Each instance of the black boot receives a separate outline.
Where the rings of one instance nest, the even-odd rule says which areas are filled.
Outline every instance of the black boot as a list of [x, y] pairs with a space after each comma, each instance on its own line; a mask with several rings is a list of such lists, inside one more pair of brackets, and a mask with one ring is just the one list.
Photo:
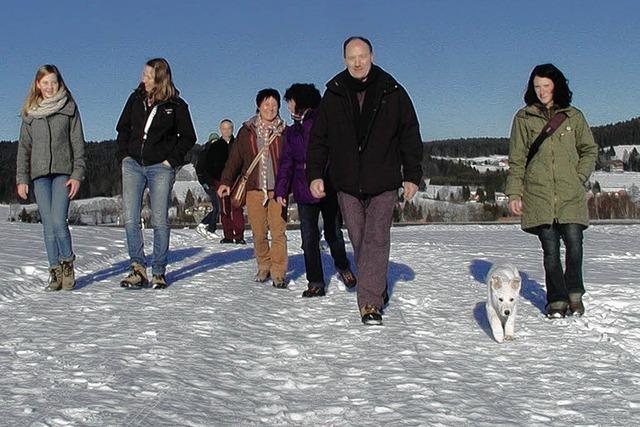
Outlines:
[[308, 298], [312, 297], [316, 297], [325, 296], [325, 292], [324, 287], [319, 286], [315, 286], [309, 285], [308, 289], [306, 290], [302, 293], [302, 297]]

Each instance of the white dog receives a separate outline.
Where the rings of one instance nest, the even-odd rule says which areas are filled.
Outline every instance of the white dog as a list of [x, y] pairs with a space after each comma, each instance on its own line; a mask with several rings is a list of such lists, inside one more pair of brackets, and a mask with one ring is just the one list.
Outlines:
[[487, 276], [488, 299], [486, 303], [486, 312], [492, 331], [494, 337], [497, 342], [502, 342], [505, 340], [512, 340], [514, 336], [518, 298], [521, 287], [521, 281], [518, 270], [512, 265], [508, 264], [497, 264], [492, 267]]

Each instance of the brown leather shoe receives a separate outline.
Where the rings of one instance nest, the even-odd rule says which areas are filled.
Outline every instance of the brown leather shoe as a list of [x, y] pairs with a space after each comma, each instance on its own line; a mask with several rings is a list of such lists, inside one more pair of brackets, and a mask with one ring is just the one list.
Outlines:
[[347, 270], [339, 271], [339, 275], [341, 279], [347, 288], [352, 288], [356, 286], [357, 284], [357, 280], [355, 276], [351, 270], [349, 269], [345, 269]]
[[584, 305], [582, 301], [582, 293], [569, 293], [569, 310], [571, 314], [578, 317], [584, 315], [585, 309]]
[[325, 292], [324, 287], [320, 286], [315, 286], [309, 285], [307, 290], [306, 290], [302, 293], [302, 297], [308, 298], [312, 297], [316, 297], [325, 296]]
[[366, 325], [382, 325], [382, 315], [380, 309], [374, 305], [370, 304], [366, 305], [360, 309], [361, 318], [362, 322]]

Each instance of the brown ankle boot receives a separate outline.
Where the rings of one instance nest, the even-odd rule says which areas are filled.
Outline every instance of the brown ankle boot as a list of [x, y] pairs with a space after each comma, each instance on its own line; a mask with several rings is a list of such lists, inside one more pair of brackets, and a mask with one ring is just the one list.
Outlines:
[[62, 278], [61, 285], [63, 290], [72, 290], [75, 286], [75, 274], [74, 269], [73, 260], [69, 261], [61, 261]]
[[50, 275], [48, 281], [48, 285], [43, 289], [48, 292], [53, 291], [57, 291], [62, 289], [62, 269], [61, 265], [50, 267], [49, 271]]

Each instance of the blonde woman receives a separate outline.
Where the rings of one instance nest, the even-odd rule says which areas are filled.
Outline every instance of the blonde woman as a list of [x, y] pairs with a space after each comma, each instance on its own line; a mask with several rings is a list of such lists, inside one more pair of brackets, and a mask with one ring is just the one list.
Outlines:
[[70, 290], [76, 285], [73, 263], [75, 256], [72, 249], [72, 241], [67, 222], [69, 201], [77, 195], [85, 171], [84, 150], [85, 142], [78, 108], [63, 80], [61, 73], [55, 65], [47, 64], [38, 68], [21, 112], [22, 119], [17, 158], [17, 169], [16, 178], [18, 195], [25, 200], [28, 196], [29, 184], [32, 180], [34, 193], [43, 226], [45, 246], [49, 265], [49, 278], [45, 291]]
[[175, 178], [175, 170], [185, 162], [185, 155], [195, 143], [196, 137], [188, 107], [173, 84], [170, 66], [164, 58], [156, 58], [148, 61], [143, 68], [141, 83], [127, 101], [117, 125], [118, 156], [122, 162], [122, 180], [125, 227], [131, 271], [121, 282], [121, 287], [134, 288], [146, 287], [149, 283], [146, 268], [141, 222], [142, 199], [145, 188], [149, 189], [151, 208], [151, 217], [154, 235], [151, 288], [162, 289], [168, 287], [165, 275], [170, 233], [168, 214], [171, 193]]

